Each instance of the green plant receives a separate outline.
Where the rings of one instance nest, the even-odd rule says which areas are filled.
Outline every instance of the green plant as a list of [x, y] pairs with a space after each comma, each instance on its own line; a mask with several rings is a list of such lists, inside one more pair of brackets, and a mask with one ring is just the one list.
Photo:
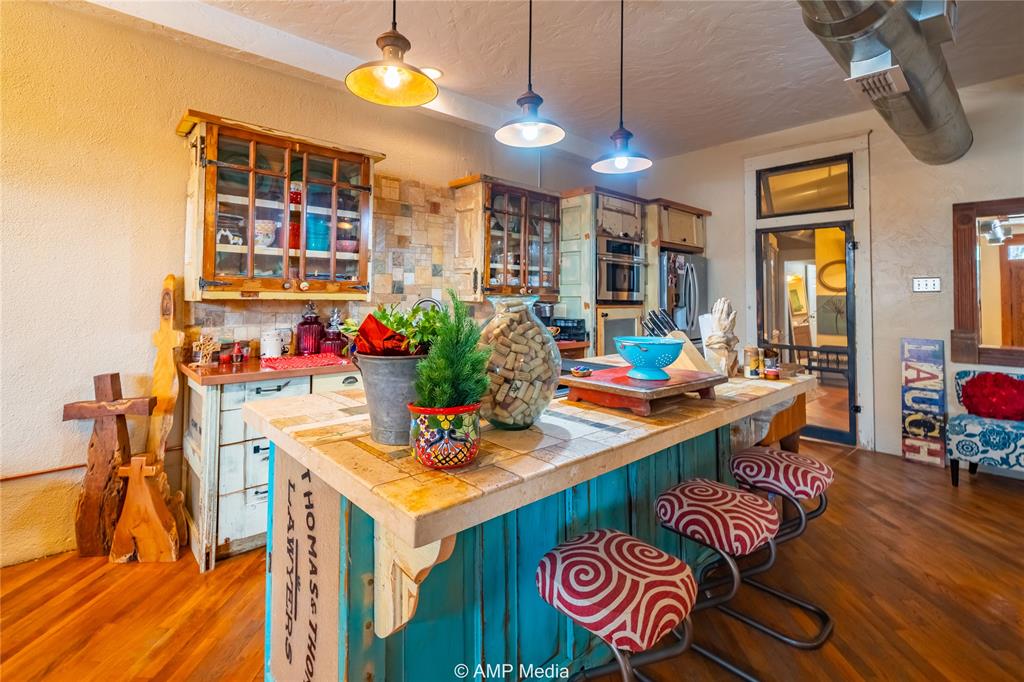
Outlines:
[[458, 299], [454, 290], [448, 290], [453, 305], [444, 308], [437, 332], [426, 358], [418, 363], [416, 387], [418, 407], [439, 408], [454, 407], [478, 403], [488, 389], [489, 381], [485, 367], [491, 352], [489, 348], [478, 348], [480, 337], [480, 326], [470, 317], [467, 305]]
[[[402, 335], [408, 339], [407, 349], [413, 355], [427, 352], [438, 333], [438, 328], [446, 318], [446, 312], [439, 310], [416, 307], [407, 312], [400, 311], [396, 303], [389, 306], [381, 305], [371, 313], [375, 318], [393, 331]], [[341, 332], [352, 340], [358, 336], [359, 324], [350, 317], [341, 326]]]

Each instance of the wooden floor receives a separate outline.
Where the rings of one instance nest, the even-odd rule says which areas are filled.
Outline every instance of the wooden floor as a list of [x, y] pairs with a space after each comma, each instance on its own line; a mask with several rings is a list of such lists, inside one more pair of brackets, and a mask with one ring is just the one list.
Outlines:
[[806, 408], [807, 412], [807, 423], [810, 425], [826, 427], [848, 432], [850, 411], [849, 402], [849, 392], [847, 386], [819, 383], [809, 395]]
[[[1019, 680], [1024, 678], [1024, 482], [983, 475], [962, 479], [959, 489], [950, 487], [947, 472], [887, 457], [804, 441], [803, 450], [829, 462], [838, 471], [828, 511], [801, 538], [784, 546], [767, 582], [813, 597], [831, 612], [837, 623], [834, 637], [819, 651], [797, 652], [713, 611], [694, 616], [696, 640], [710, 648], [728, 652], [732, 659], [768, 680]], [[46, 680], [254, 680], [262, 677], [263, 594], [263, 554], [254, 552], [219, 563], [214, 572], [200, 576], [190, 555], [173, 565], [111, 565], [100, 559], [81, 559], [69, 553], [0, 570], [0, 676], [6, 682]], [[646, 670], [658, 681], [735, 679], [691, 652], [675, 660]], [[806, 618], [766, 606], [761, 595], [741, 590], [735, 604], [793, 627], [810, 626]]]

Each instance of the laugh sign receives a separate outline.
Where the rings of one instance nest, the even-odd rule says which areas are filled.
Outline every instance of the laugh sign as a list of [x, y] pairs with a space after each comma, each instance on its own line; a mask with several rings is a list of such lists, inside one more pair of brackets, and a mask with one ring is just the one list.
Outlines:
[[945, 466], [945, 441], [946, 407], [944, 361], [944, 342], [940, 340], [903, 338], [901, 342], [902, 414], [902, 454], [906, 459], [924, 462], [938, 466]]

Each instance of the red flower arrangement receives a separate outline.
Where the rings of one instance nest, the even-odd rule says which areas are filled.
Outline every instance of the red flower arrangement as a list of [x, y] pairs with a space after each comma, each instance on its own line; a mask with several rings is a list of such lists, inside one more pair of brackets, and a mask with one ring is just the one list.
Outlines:
[[983, 417], [1015, 421], [1024, 421], [1024, 381], [998, 372], [983, 372], [968, 380], [962, 388], [962, 402], [965, 408], [970, 414]]

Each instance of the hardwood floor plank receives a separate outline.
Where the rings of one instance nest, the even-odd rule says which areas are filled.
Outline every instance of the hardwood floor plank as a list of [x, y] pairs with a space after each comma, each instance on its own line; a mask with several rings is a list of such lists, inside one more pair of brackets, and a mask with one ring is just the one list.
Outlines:
[[[765, 582], [804, 595], [829, 609], [836, 621], [835, 634], [823, 648], [809, 652], [796, 651], [714, 610], [694, 615], [695, 640], [755, 672], [765, 681], [893, 679], [904, 680], [1021, 680], [1024, 669], [1024, 482], [983, 475], [962, 477], [960, 488], [949, 486], [948, 472], [886, 456], [805, 440], [800, 449], [827, 462], [838, 472], [826, 514], [811, 523], [804, 537], [781, 546], [776, 566], [764, 576]], [[7, 682], [46, 680], [258, 680], [263, 678], [264, 555], [259, 550], [218, 563], [217, 570], [200, 576], [190, 554], [175, 564], [113, 565], [100, 558], [81, 559], [68, 553], [0, 570], [0, 676]], [[755, 590], [742, 588], [734, 606], [785, 628], [808, 631], [815, 623], [801, 612], [782, 608]], [[646, 670], [658, 680], [731, 680], [729, 674], [692, 653]]]

